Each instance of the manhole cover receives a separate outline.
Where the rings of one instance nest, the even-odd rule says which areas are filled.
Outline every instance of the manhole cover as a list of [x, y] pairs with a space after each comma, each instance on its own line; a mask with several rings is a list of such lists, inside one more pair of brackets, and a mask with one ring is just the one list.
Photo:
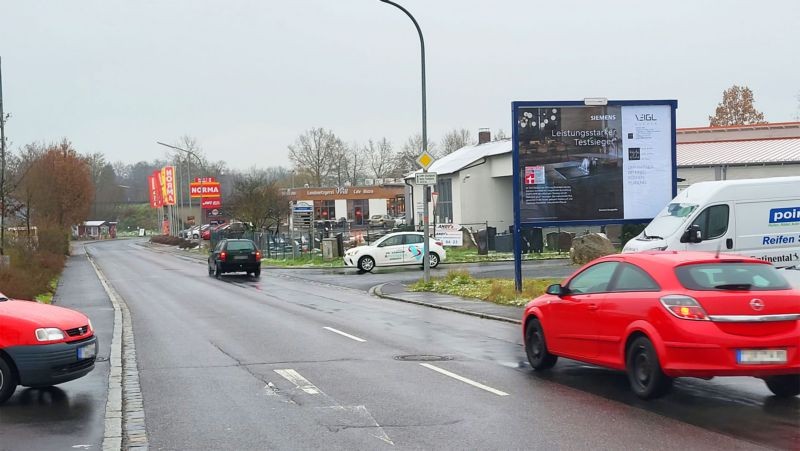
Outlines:
[[395, 356], [394, 359], [400, 361], [446, 361], [454, 359], [450, 356], [428, 355], [401, 355], [399, 356]]

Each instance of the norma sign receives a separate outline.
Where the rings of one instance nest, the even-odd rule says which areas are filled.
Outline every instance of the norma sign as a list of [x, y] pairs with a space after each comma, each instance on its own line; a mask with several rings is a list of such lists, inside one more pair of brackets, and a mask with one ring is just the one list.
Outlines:
[[207, 183], [203, 182], [192, 182], [190, 185], [190, 193], [192, 198], [217, 198], [221, 197], [221, 191], [219, 182], [211, 182]]
[[437, 185], [437, 173], [424, 172], [422, 173], [415, 173], [415, 184], [420, 185]]
[[175, 170], [173, 166], [165, 166], [162, 171], [163, 177], [165, 198], [164, 201], [165, 205], [175, 205], [176, 203], [175, 175]]

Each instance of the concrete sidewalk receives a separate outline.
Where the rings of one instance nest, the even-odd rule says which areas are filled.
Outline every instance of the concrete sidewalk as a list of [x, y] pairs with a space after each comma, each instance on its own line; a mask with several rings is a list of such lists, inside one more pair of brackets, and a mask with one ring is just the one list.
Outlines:
[[475, 299], [428, 292], [410, 292], [403, 284], [391, 282], [379, 285], [370, 290], [371, 294], [383, 298], [441, 309], [488, 319], [520, 324], [524, 308], [512, 306], [500, 305]]

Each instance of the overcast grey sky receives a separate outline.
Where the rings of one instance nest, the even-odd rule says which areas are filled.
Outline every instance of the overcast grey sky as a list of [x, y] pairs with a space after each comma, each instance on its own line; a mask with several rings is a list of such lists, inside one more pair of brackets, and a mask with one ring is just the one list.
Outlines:
[[[54, 141], [67, 136], [81, 153], [104, 152], [108, 159], [132, 162], [164, 157], [165, 150], [154, 141], [174, 142], [184, 133], [196, 137], [209, 159], [227, 161], [231, 167], [289, 165], [287, 148], [301, 132], [313, 126], [331, 129], [348, 143], [387, 136], [398, 149], [406, 138], [420, 131], [419, 45], [413, 25], [399, 10], [375, 0], [137, 0], [0, 0], [0, 40], [5, 110], [13, 115], [6, 128], [14, 148], [33, 141]], [[678, 99], [678, 127], [706, 126], [724, 90], [734, 84], [747, 84], [754, 92], [757, 106], [770, 122], [792, 121], [797, 114], [800, 89], [800, 1], [557, 1], [397, 0], [415, 15], [426, 35], [429, 136], [436, 141], [449, 129], [465, 127], [475, 135], [480, 127], [510, 131], [510, 102], [516, 100], [578, 100], [592, 95], [618, 99]]]

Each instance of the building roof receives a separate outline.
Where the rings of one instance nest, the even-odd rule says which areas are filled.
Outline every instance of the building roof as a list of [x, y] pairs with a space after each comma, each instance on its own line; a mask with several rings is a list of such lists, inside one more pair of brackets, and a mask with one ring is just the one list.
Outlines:
[[677, 144], [677, 163], [678, 167], [697, 166], [764, 164], [795, 163], [800, 164], [800, 137], [798, 138], [742, 140], [738, 141], [719, 141], [688, 143]]
[[[508, 153], [512, 153], [512, 144], [510, 139], [504, 139], [483, 144], [466, 146], [436, 160], [429, 168], [429, 172], [434, 172], [438, 174], [450, 174], [458, 171], [486, 157]], [[413, 177], [413, 172], [408, 176]]]
[[99, 220], [95, 220], [93, 221], [85, 221], [82, 225], [89, 227], [98, 227], [106, 224], [108, 222], [106, 221]]

